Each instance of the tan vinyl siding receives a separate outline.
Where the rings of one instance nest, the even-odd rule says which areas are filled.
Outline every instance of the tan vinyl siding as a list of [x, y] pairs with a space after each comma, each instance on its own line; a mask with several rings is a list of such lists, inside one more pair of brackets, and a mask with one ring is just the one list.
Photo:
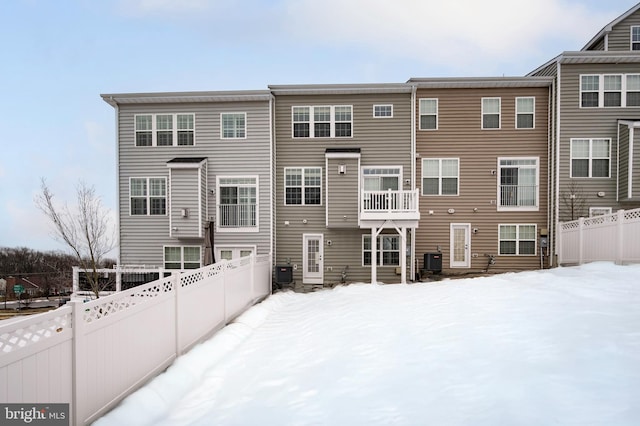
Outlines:
[[[269, 162], [270, 146], [268, 102], [257, 101], [253, 102], [197, 102], [181, 104], [123, 104], [119, 106], [118, 133], [120, 220], [120, 259], [123, 264], [143, 264], [161, 266], [163, 261], [163, 245], [204, 245], [204, 238], [186, 239], [170, 238], [169, 216], [129, 216], [129, 177], [166, 177], [169, 182], [169, 169], [166, 162], [175, 158], [194, 157], [206, 157], [206, 180], [200, 189], [203, 206], [207, 206], [207, 212], [203, 207], [203, 217], [215, 221], [216, 203], [215, 192], [217, 175], [259, 176], [259, 186], [258, 191], [260, 232], [244, 233], [215, 233], [214, 245], [238, 245], [245, 244], [256, 245], [258, 254], [270, 253], [270, 226], [269, 191], [270, 175]], [[134, 124], [134, 114], [195, 113], [195, 146], [155, 147], [135, 147]], [[243, 139], [220, 139], [220, 116], [221, 112], [246, 112], [247, 137]], [[197, 200], [198, 188], [191, 188], [190, 193], [195, 191], [194, 196]], [[197, 204], [195, 207], [193, 218], [197, 218]], [[188, 203], [198, 203], [195, 199]]]
[[[559, 156], [560, 164], [559, 184], [560, 188], [560, 221], [570, 220], [571, 216], [567, 208], [562, 202], [562, 198], [566, 196], [572, 183], [577, 186], [581, 197], [584, 201], [585, 208], [579, 215], [588, 216], [588, 207], [601, 205], [610, 206], [615, 210], [622, 207], [616, 202], [617, 194], [618, 166], [617, 161], [618, 155], [617, 151], [618, 119], [632, 119], [640, 115], [640, 107], [580, 108], [580, 74], [618, 74], [637, 73], [638, 69], [636, 64], [592, 64], [572, 65], [564, 64], [561, 68], [561, 82], [560, 105], [561, 111], [560, 148]], [[610, 165], [610, 176], [606, 178], [570, 178], [570, 141], [575, 138], [605, 138], [611, 140]], [[598, 196], [598, 193], [605, 193], [603, 197]]]
[[638, 11], [617, 24], [609, 34], [608, 39], [608, 51], [630, 51], [631, 49], [630, 39], [631, 35], [631, 26], [640, 26], [640, 11]]
[[[419, 89], [417, 94], [418, 102], [420, 98], [437, 98], [439, 102], [439, 123], [437, 131], [417, 131], [417, 162], [416, 178], [422, 195], [422, 158], [459, 158], [459, 194], [442, 196], [420, 196], [421, 221], [416, 233], [416, 257], [419, 262], [419, 269], [423, 268], [423, 254], [442, 251], [443, 270], [453, 273], [485, 270], [489, 259], [488, 255], [497, 256], [495, 265], [490, 266], [490, 270], [532, 269], [539, 267], [540, 262], [538, 250], [534, 256], [498, 256], [498, 226], [502, 224], [536, 224], [538, 229], [547, 227], [547, 211], [548, 129], [549, 87], [537, 88], [449, 89]], [[538, 203], [536, 211], [498, 211], [498, 157], [532, 157], [538, 159]], [[477, 228], [477, 233], [472, 233], [470, 239], [471, 268], [450, 269], [450, 227], [451, 223], [470, 224], [471, 229]], [[482, 97], [501, 97], [501, 130], [481, 130], [481, 101]], [[535, 97], [535, 129], [515, 129], [516, 120], [515, 113], [516, 97]]]
[[[338, 282], [343, 268], [348, 265], [348, 280], [369, 282], [371, 278], [371, 267], [362, 267], [362, 233], [368, 234], [370, 230], [335, 228], [327, 228], [327, 213], [325, 203], [327, 199], [326, 175], [330, 176], [329, 191], [333, 189], [332, 182], [338, 170], [326, 170], [326, 148], [361, 148], [360, 166], [401, 166], [403, 170], [402, 180], [411, 178], [411, 102], [409, 93], [397, 94], [276, 95], [276, 113], [275, 118], [276, 140], [276, 241], [277, 251], [276, 264], [292, 263], [298, 266], [293, 275], [297, 283], [302, 283], [302, 233], [324, 234], [324, 283]], [[292, 138], [292, 106], [316, 106], [321, 105], [353, 105], [352, 138]], [[288, 167], [321, 167], [323, 177], [322, 206], [284, 205], [284, 169]], [[345, 194], [329, 192], [328, 197], [330, 210], [333, 202], [344, 203], [345, 211], [331, 210], [329, 214], [336, 218], [353, 215], [358, 203], [357, 192], [352, 200], [348, 201]], [[393, 118], [373, 118], [373, 104], [393, 104]], [[400, 282], [394, 267], [378, 267], [378, 280], [385, 282]], [[361, 172], [353, 169], [349, 161], [346, 174], [347, 179], [359, 178]], [[328, 240], [332, 241], [331, 246], [327, 245]]]
[[630, 133], [628, 125], [621, 124], [619, 127], [619, 164], [618, 196], [620, 201], [623, 201], [630, 197], [628, 190], [629, 155], [629, 144], [633, 142], [629, 140]]
[[[326, 181], [328, 182], [327, 189], [327, 209], [328, 215], [327, 222], [329, 228], [358, 228], [358, 205], [359, 195], [358, 191], [359, 173], [359, 160], [351, 158], [331, 158], [327, 160]], [[344, 166], [344, 175], [339, 172], [340, 166]]]

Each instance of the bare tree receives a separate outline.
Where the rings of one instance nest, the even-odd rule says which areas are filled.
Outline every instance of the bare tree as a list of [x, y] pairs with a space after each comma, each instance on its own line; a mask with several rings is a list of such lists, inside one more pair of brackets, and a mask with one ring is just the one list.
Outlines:
[[560, 195], [562, 203], [566, 211], [569, 213], [571, 221], [575, 220], [584, 215], [585, 206], [587, 202], [583, 192], [578, 183], [571, 181], [564, 191]]
[[35, 203], [54, 225], [54, 238], [66, 244], [72, 251], [79, 263], [80, 268], [86, 272], [87, 279], [96, 298], [102, 290], [98, 272], [104, 258], [115, 246], [115, 242], [108, 209], [102, 205], [100, 197], [96, 195], [94, 186], [88, 187], [84, 182], [80, 182], [76, 187], [77, 205], [72, 211], [66, 204], [61, 207], [56, 206], [53, 201], [54, 195], [47, 186], [46, 181], [41, 179], [41, 193], [36, 196]]

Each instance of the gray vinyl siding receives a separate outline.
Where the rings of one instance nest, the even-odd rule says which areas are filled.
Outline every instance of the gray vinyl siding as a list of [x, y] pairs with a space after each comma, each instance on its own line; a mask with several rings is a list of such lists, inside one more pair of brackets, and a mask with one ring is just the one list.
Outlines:
[[[203, 219], [216, 221], [216, 176], [259, 176], [259, 187], [257, 193], [259, 201], [259, 232], [242, 233], [238, 232], [215, 232], [214, 245], [234, 246], [239, 245], [256, 245], [258, 254], [268, 254], [271, 248], [270, 231], [271, 212], [269, 206], [271, 171], [269, 167], [270, 143], [268, 102], [216, 102], [161, 104], [123, 104], [119, 106], [118, 132], [119, 182], [118, 186], [120, 205], [120, 260], [122, 264], [141, 264], [159, 266], [163, 265], [163, 245], [200, 245], [204, 248], [204, 238], [177, 239], [170, 236], [169, 213], [169, 203], [167, 203], [167, 216], [130, 216], [129, 211], [129, 177], [165, 177], [169, 186], [169, 169], [166, 162], [175, 158], [194, 157], [206, 157], [206, 170], [202, 170], [205, 181], [201, 188], [186, 187], [195, 200], [182, 199], [184, 203], [196, 204], [198, 189], [202, 195]], [[134, 137], [134, 114], [195, 113], [195, 146], [155, 147], [136, 147]], [[220, 139], [220, 112], [246, 112], [246, 139]], [[182, 197], [181, 193], [173, 193], [174, 197]]]
[[[443, 271], [451, 273], [461, 273], [486, 270], [489, 259], [488, 255], [496, 256], [496, 263], [490, 266], [490, 271], [522, 270], [540, 268], [539, 252], [532, 256], [498, 256], [498, 228], [500, 224], [535, 224], [538, 230], [548, 227], [548, 147], [549, 87], [524, 88], [453, 89], [418, 89], [417, 98], [438, 98], [438, 130], [417, 130], [416, 140], [417, 160], [416, 180], [422, 193], [422, 158], [459, 158], [459, 195], [420, 196], [421, 223], [416, 232], [415, 255], [422, 270], [424, 253], [442, 252]], [[497, 211], [499, 165], [497, 159], [501, 157], [534, 157], [538, 159], [538, 207], [536, 211]], [[452, 224], [470, 224], [471, 229], [477, 228], [479, 232], [470, 234], [470, 268], [450, 268], [450, 226]], [[501, 97], [501, 129], [481, 130], [481, 101], [482, 97]], [[535, 97], [535, 129], [515, 129], [515, 107], [516, 97]], [[416, 119], [419, 123], [419, 109], [416, 107]]]
[[[617, 192], [618, 166], [617, 162], [618, 154], [617, 150], [618, 124], [618, 119], [633, 119], [640, 116], [640, 107], [580, 108], [580, 74], [616, 74], [637, 73], [638, 69], [636, 64], [585, 64], [575, 65], [563, 64], [561, 68], [560, 109], [560, 150], [559, 154], [560, 166], [559, 182], [560, 188], [560, 200], [567, 193], [570, 185], [577, 185], [580, 196], [584, 201], [585, 208], [577, 215], [588, 216], [588, 208], [595, 206], [607, 206], [612, 207], [614, 211], [624, 206], [616, 202]], [[611, 140], [610, 177], [606, 178], [570, 178], [570, 141], [574, 138], [606, 138]], [[572, 219], [567, 207], [560, 201], [559, 206], [560, 210], [559, 221], [565, 221]], [[603, 197], [598, 196], [598, 193], [605, 193]]]
[[605, 38], [603, 37], [599, 40], [589, 49], [587, 50], [598, 51], [604, 51], [605, 49]]
[[[347, 281], [371, 282], [371, 266], [362, 267], [362, 234], [370, 234], [370, 229], [335, 228], [336, 220], [357, 213], [358, 203], [357, 193], [350, 201], [344, 192], [332, 192], [337, 170], [326, 170], [326, 148], [361, 148], [360, 167], [371, 166], [401, 166], [403, 171], [402, 181], [411, 177], [411, 101], [409, 93], [399, 94], [291, 95], [276, 95], [276, 113], [275, 117], [276, 139], [276, 243], [277, 249], [276, 264], [289, 263], [296, 266], [294, 277], [297, 283], [302, 283], [303, 234], [324, 234], [324, 283], [339, 282], [341, 271], [348, 266]], [[292, 106], [315, 106], [320, 105], [353, 105], [352, 138], [292, 138]], [[323, 177], [322, 206], [285, 205], [284, 194], [284, 171], [285, 167], [321, 167]], [[379, 282], [400, 282], [394, 267], [378, 267], [377, 274]], [[393, 118], [373, 118], [373, 104], [393, 104]], [[359, 179], [360, 170], [353, 170], [349, 160], [346, 177], [350, 180], [348, 188], [351, 193], [352, 178]], [[327, 228], [327, 212], [325, 204], [327, 197], [326, 178], [328, 172], [330, 177], [328, 199], [332, 227]], [[344, 213], [332, 207], [335, 203], [345, 206]], [[326, 244], [328, 240], [332, 241], [331, 245]]]
[[[329, 228], [358, 228], [358, 205], [359, 195], [358, 191], [359, 173], [359, 159], [353, 158], [329, 158], [327, 161], [326, 179], [327, 185], [327, 213], [328, 211], [327, 223]], [[345, 168], [345, 173], [340, 175], [339, 168], [342, 164]]]
[[[197, 169], [172, 169], [170, 175], [170, 193], [169, 211], [171, 223], [171, 236], [175, 238], [201, 238], [203, 225], [199, 201], [199, 195], [201, 183], [199, 179], [200, 171]], [[183, 217], [182, 212], [183, 208], [188, 210], [187, 217]]]
[[620, 124], [619, 129], [619, 161], [620, 161], [618, 169], [619, 170], [618, 191], [619, 200], [623, 201], [631, 196], [628, 192], [628, 183], [629, 161], [629, 144], [633, 142], [629, 140], [630, 134], [628, 125]]
[[613, 27], [613, 30], [609, 33], [608, 40], [608, 51], [630, 51], [631, 49], [630, 41], [631, 33], [631, 26], [640, 26], [640, 10], [625, 19]]

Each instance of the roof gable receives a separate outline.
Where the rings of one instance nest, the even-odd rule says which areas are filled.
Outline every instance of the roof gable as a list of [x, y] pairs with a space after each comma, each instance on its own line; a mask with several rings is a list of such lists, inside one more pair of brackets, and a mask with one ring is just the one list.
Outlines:
[[640, 2], [626, 12], [619, 16], [604, 27], [580, 50], [584, 51], [589, 50], [594, 50], [599, 44], [603, 43], [603, 38], [613, 31], [613, 28], [628, 18], [632, 15], [640, 10]]

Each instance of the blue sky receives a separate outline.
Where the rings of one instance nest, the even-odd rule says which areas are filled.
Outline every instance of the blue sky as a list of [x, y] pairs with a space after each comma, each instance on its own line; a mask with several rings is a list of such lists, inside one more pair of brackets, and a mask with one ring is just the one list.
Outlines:
[[40, 179], [45, 177], [58, 202], [74, 204], [76, 183], [82, 180], [95, 187], [104, 204], [116, 214], [115, 123], [113, 109], [99, 98], [100, 93], [266, 89], [268, 84], [402, 82], [412, 77], [440, 77], [517, 76], [525, 74], [563, 51], [578, 50], [606, 24], [636, 4], [636, 0], [535, 0], [457, 0], [453, 1], [411, 0], [226, 0], [6, 0], [0, 3], [0, 126], [5, 130], [0, 138], [0, 246], [53, 250], [65, 249], [51, 237], [51, 226], [32, 201], [40, 189]]

